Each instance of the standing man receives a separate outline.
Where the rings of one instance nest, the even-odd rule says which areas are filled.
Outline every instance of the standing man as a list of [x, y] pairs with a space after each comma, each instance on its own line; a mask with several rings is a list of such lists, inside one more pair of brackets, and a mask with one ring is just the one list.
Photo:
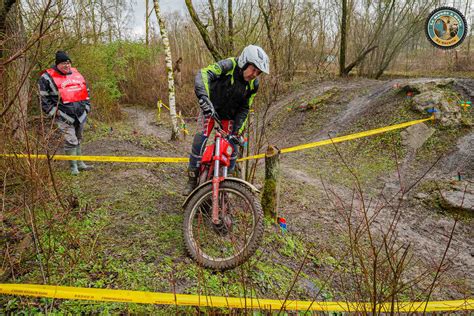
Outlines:
[[[250, 107], [257, 92], [259, 85], [258, 76], [263, 72], [269, 75], [269, 58], [261, 47], [253, 45], [246, 46], [240, 56], [228, 58], [220, 61], [200, 70], [195, 77], [195, 91], [201, 110], [198, 119], [198, 131], [194, 136], [188, 169], [188, 184], [183, 194], [189, 195], [197, 184], [198, 170], [205, 145], [214, 125], [214, 118], [216, 114], [222, 120], [225, 131], [239, 137], [245, 126]], [[230, 175], [234, 170], [238, 152], [235, 144], [233, 143], [234, 151], [228, 171]]]
[[[71, 67], [71, 60], [65, 51], [57, 51], [55, 58], [55, 65], [45, 71], [41, 76], [38, 82], [42, 109], [50, 118], [54, 119], [64, 136], [65, 144], [64, 146], [66, 154], [72, 156], [81, 155], [81, 149], [80, 144], [82, 139], [83, 129], [90, 109], [89, 92], [84, 78], [76, 69]], [[78, 175], [80, 170], [88, 170], [93, 167], [86, 165], [83, 161], [71, 160], [70, 163], [71, 175]]]

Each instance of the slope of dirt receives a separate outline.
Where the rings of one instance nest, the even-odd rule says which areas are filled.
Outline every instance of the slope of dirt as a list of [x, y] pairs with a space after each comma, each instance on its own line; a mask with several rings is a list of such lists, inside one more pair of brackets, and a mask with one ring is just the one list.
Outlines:
[[[406, 187], [418, 180], [438, 157], [442, 158], [426, 176], [426, 179], [440, 179], [453, 178], [455, 171], [464, 170], [468, 177], [473, 161], [471, 140], [473, 135], [472, 130], [463, 136], [453, 135], [456, 142], [445, 147], [435, 156], [422, 158], [400, 146], [396, 149], [406, 168], [400, 181], [393, 153], [395, 144], [399, 144], [399, 132], [394, 132], [389, 136], [383, 135], [373, 139], [356, 141], [352, 144], [342, 144], [338, 146], [342, 157], [338, 157], [334, 150], [330, 148], [299, 152], [282, 157], [282, 171], [285, 176], [282, 185], [284, 189], [281, 206], [282, 214], [289, 220], [294, 234], [305, 241], [325, 243], [330, 242], [322, 236], [331, 236], [333, 226], [342, 220], [334, 217], [335, 209], [328, 206], [327, 190], [348, 204], [351, 200], [354, 181], [341, 162], [345, 158], [353, 169], [360, 172], [361, 182], [366, 179], [364, 189], [367, 195], [381, 199], [376, 193], [383, 187], [382, 193], [384, 198], [399, 198], [400, 182]], [[404, 85], [430, 83], [431, 78], [401, 79], [387, 81], [357, 80], [322, 82], [287, 95], [274, 105], [268, 119], [271, 128], [270, 137], [281, 147], [319, 140], [334, 136], [420, 118], [417, 114], [409, 110], [406, 97], [400, 94], [395, 87]], [[421, 255], [416, 258], [420, 266], [429, 266], [442, 258], [449, 233], [454, 221], [452, 216], [441, 213], [428, 202], [414, 198], [415, 189], [404, 197], [396, 230], [400, 243], [413, 244], [415, 252]], [[456, 280], [460, 282], [474, 280], [474, 273], [470, 267], [474, 266], [472, 221], [468, 219], [457, 223], [457, 229], [448, 253], [452, 267], [444, 280]], [[158, 131], [152, 122], [153, 115], [127, 110], [129, 114], [140, 119], [136, 126], [144, 133], [150, 133], [158, 137], [169, 134]], [[309, 102], [328, 91], [336, 91], [335, 97], [313, 109], [300, 111], [294, 104]], [[389, 208], [383, 208], [375, 219], [382, 229], [393, 219], [394, 211]], [[455, 83], [460, 93], [469, 96], [471, 92], [472, 81], [460, 80]], [[440, 290], [440, 295], [455, 297], [462, 289]], [[380, 149], [380, 141], [390, 148]], [[314, 227], [318, 227], [318, 234], [314, 234]], [[321, 161], [324, 172], [319, 171]], [[380, 155], [374, 154], [373, 151], [380, 151]], [[472, 285], [467, 287], [473, 292]]]
[[[339, 268], [349, 260], [335, 258], [343, 244], [347, 243], [345, 213], [352, 205], [355, 221], [359, 220], [357, 211], [364, 208], [373, 219], [374, 231], [383, 232], [395, 216], [398, 220], [395, 230], [396, 239], [414, 253], [412, 273], [436, 266], [442, 258], [455, 217], [439, 207], [439, 201], [431, 198], [432, 180], [451, 181], [460, 169], [472, 186], [473, 156], [473, 133], [470, 128], [450, 130], [438, 129], [420, 149], [412, 153], [401, 145], [400, 131], [340, 144], [317, 148], [284, 155], [281, 162], [282, 179], [279, 211], [288, 221], [288, 233], [283, 234], [273, 225], [266, 223], [265, 240], [256, 255], [241, 268], [219, 274], [200, 268], [186, 255], [182, 233], [182, 204], [184, 200], [180, 193], [186, 182], [186, 164], [95, 163], [95, 170], [72, 178], [65, 170], [59, 173], [60, 180], [67, 185], [62, 190], [65, 195], [77, 198], [80, 204], [72, 212], [59, 217], [67, 218], [67, 225], [60, 220], [59, 224], [72, 230], [65, 240], [52, 243], [50, 284], [167, 292], [238, 296], [249, 295], [283, 300], [290, 291], [289, 299], [328, 300], [349, 299], [345, 296], [344, 271]], [[393, 87], [407, 83], [401, 79], [386, 81], [354, 79], [313, 83], [284, 96], [274, 105], [267, 119], [268, 140], [281, 148], [420, 118], [425, 116], [410, 110], [407, 98]], [[154, 110], [136, 106], [125, 106], [125, 121], [109, 125], [94, 123], [85, 131], [84, 154], [99, 155], [187, 157], [192, 139], [191, 135], [181, 142], [170, 142], [169, 118], [162, 113], [162, 124], [156, 124]], [[433, 296], [437, 299], [458, 299], [474, 293], [474, 238], [471, 217], [463, 217], [458, 223], [448, 253], [447, 267]], [[64, 313], [130, 312], [135, 313], [196, 313], [192, 307], [182, 308], [114, 303], [92, 304], [75, 301], [56, 301], [53, 306]], [[38, 269], [31, 270], [15, 278], [16, 282], [35, 283], [44, 282]], [[408, 188], [431, 167], [440, 155], [441, 158], [419, 185], [402, 197], [399, 193], [400, 187]], [[460, 93], [472, 97], [472, 81], [457, 81]], [[255, 184], [261, 187], [264, 169], [260, 161]], [[406, 164], [400, 184], [396, 158]], [[354, 194], [355, 174], [364, 197]], [[416, 292], [430, 284], [426, 279], [412, 288]], [[10, 307], [20, 303], [14, 298], [7, 298]], [[391, 205], [379, 210], [377, 206], [388, 201]], [[194, 122], [189, 121], [189, 131], [194, 132]], [[431, 80], [422, 78], [415, 81], [421, 83]], [[292, 284], [301, 266], [301, 272]]]
[[[419, 266], [431, 266], [442, 259], [454, 221], [454, 216], [439, 208], [431, 198], [420, 199], [415, 196], [419, 188], [430, 184], [434, 180], [444, 184], [455, 179], [460, 170], [467, 181], [468, 191], [473, 189], [472, 174], [474, 160], [472, 139], [474, 134], [471, 128], [460, 128], [453, 130], [445, 130], [438, 128], [434, 136], [417, 151], [413, 151], [401, 145], [400, 131], [337, 145], [337, 152], [332, 145], [284, 155], [281, 162], [283, 195], [281, 201], [282, 213], [290, 224], [296, 226], [294, 230], [308, 240], [320, 243], [331, 243], [330, 235], [344, 220], [338, 216], [339, 203], [354, 204], [354, 209], [362, 208], [360, 198], [351, 198], [357, 182], [348, 167], [357, 175], [367, 200], [372, 199], [373, 204], [394, 197], [394, 202], [399, 200], [401, 186], [406, 189], [423, 177], [416, 188], [405, 194], [397, 212], [389, 207], [383, 208], [374, 221], [383, 232], [396, 215], [399, 224], [395, 227], [400, 244], [412, 244]], [[273, 124], [270, 139], [276, 144], [284, 143], [285, 147], [320, 140], [419, 118], [421, 116], [410, 110], [408, 99], [394, 88], [401, 85], [429, 83], [430, 77], [411, 80], [403, 79], [376, 82], [363, 80], [340, 88], [344, 93], [338, 98], [311, 111], [283, 113], [274, 113], [274, 118], [280, 117], [282, 121]], [[474, 293], [474, 252], [472, 209], [469, 214], [456, 224], [456, 230], [447, 255], [451, 267], [443, 278], [447, 286], [438, 293], [442, 297], [456, 297], [462, 293]], [[463, 97], [472, 96], [473, 80], [457, 80], [455, 86]], [[292, 97], [301, 98], [295, 94], [284, 99], [291, 101]], [[457, 288], [451, 284], [461, 284]]]
[[[359, 173], [367, 195], [377, 198], [376, 193], [384, 186], [383, 195], [389, 198], [396, 195], [400, 186], [392, 151], [392, 143], [399, 144], [399, 131], [390, 134], [338, 145], [342, 157], [338, 157], [333, 148], [319, 148], [287, 155], [282, 158], [282, 171], [285, 176], [282, 181], [284, 192], [281, 201], [281, 214], [288, 219], [292, 234], [301, 240], [326, 244], [331, 242], [335, 226], [343, 230], [343, 220], [334, 216], [338, 208], [332, 205], [335, 196], [349, 204], [352, 196], [353, 180], [342, 164], [342, 158]], [[282, 147], [344, 134], [419, 118], [417, 114], [407, 110], [406, 97], [397, 92], [394, 86], [406, 84], [430, 82], [429, 77], [412, 80], [393, 80], [387, 81], [361, 80], [335, 81], [319, 83], [288, 95], [280, 100], [268, 118], [275, 134], [272, 138]], [[111, 203], [118, 222], [109, 228], [112, 235], [126, 240], [129, 235], [136, 236], [139, 247], [147, 258], [152, 255], [144, 249], [156, 248], [159, 252], [164, 251], [176, 263], [190, 263], [182, 247], [180, 220], [181, 212], [179, 206], [183, 200], [179, 193], [185, 182], [185, 164], [177, 164], [152, 166], [142, 165], [117, 165], [100, 165], [109, 176], [105, 179], [87, 179], [93, 183], [100, 182], [103, 188], [113, 187], [113, 199], [107, 199], [107, 203]], [[432, 265], [441, 259], [453, 221], [453, 217], [433, 209], [432, 205], [414, 198], [410, 193], [401, 206], [397, 234], [401, 243], [413, 244], [420, 266]], [[128, 117], [124, 130], [130, 129], [132, 137], [115, 143], [103, 140], [90, 143], [86, 147], [91, 153], [106, 152], [129, 155], [186, 156], [190, 146], [191, 136], [181, 143], [169, 143], [170, 131], [169, 121], [165, 115], [162, 125], [155, 124], [154, 111], [136, 107], [124, 107]], [[449, 254], [452, 267], [444, 280], [456, 280], [461, 283], [474, 279], [472, 250], [474, 246], [471, 220], [458, 222]], [[467, 169], [472, 163], [472, 131], [438, 153], [444, 158], [434, 167], [429, 177], [453, 177], [452, 170]], [[402, 180], [404, 186], [408, 186], [426, 171], [436, 157], [427, 157], [421, 161], [415, 156], [407, 162], [409, 171]], [[295, 110], [288, 111], [287, 107], [301, 100], [311, 100], [332, 89], [336, 91], [336, 96], [312, 110], [301, 111]], [[150, 211], [136, 210], [137, 214], [122, 214], [121, 208], [130, 209], [127, 197], [141, 195], [153, 195], [154, 205], [143, 205]], [[175, 225], [166, 235], [172, 236], [166, 242], [159, 237], [167, 246], [157, 244], [156, 238], [145, 238], [144, 234], [161, 233], [160, 222], [169, 222], [168, 216]], [[382, 230], [393, 217], [393, 210], [384, 207], [376, 219]], [[273, 258], [274, 263], [285, 266], [290, 270], [297, 268], [284, 258], [275, 257], [274, 250], [263, 248], [263, 252]], [[461, 293], [461, 288], [440, 290], [438, 296], [453, 298]], [[397, 148], [400, 159], [408, 154], [404, 148]], [[156, 187], [160, 188], [152, 193], [140, 189]], [[183, 290], [189, 287], [189, 280], [180, 285]], [[151, 261], [157, 263], [161, 259], [152, 256]], [[146, 142], [147, 138], [155, 139], [156, 143]], [[464, 88], [472, 83], [461, 82]], [[135, 244], [133, 236], [127, 243]], [[103, 195], [108, 195], [108, 189], [103, 189]], [[333, 196], [328, 198], [327, 189]], [[325, 171], [321, 172], [319, 162]], [[360, 203], [360, 198], [353, 203]]]

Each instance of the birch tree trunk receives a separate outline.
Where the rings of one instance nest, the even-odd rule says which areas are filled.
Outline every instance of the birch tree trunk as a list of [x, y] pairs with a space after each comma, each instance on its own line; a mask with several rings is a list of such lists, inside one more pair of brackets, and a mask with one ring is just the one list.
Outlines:
[[175, 88], [173, 76], [173, 72], [171, 50], [168, 37], [164, 19], [162, 17], [159, 5], [158, 0], [154, 0], [154, 7], [155, 11], [159, 24], [160, 32], [165, 50], [165, 57], [167, 73], [168, 74], [169, 100], [170, 115], [172, 123], [172, 129], [171, 140], [177, 140], [179, 135], [176, 112], [175, 99]]

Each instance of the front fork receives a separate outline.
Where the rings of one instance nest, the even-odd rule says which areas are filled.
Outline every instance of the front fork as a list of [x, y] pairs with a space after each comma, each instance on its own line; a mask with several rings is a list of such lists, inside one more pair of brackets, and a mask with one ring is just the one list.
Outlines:
[[215, 151], [213, 159], [214, 159], [214, 167], [212, 183], [212, 222], [217, 225], [221, 223], [221, 220], [219, 218], [219, 187], [220, 183], [224, 180], [227, 175], [227, 167], [223, 167], [223, 173], [222, 177], [219, 176], [220, 166], [220, 137], [216, 137], [215, 142]]

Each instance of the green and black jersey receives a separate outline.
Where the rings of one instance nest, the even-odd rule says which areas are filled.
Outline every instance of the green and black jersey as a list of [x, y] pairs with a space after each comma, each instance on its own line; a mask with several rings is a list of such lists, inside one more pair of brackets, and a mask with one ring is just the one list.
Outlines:
[[234, 120], [234, 125], [233, 132], [241, 132], [245, 126], [246, 121], [250, 107], [257, 92], [259, 83], [257, 79], [247, 82], [243, 79], [243, 71], [237, 64], [237, 58], [229, 58], [217, 62], [202, 69], [197, 73], [195, 80], [195, 93], [199, 99], [203, 96], [207, 96], [213, 104], [216, 111], [221, 119]]

